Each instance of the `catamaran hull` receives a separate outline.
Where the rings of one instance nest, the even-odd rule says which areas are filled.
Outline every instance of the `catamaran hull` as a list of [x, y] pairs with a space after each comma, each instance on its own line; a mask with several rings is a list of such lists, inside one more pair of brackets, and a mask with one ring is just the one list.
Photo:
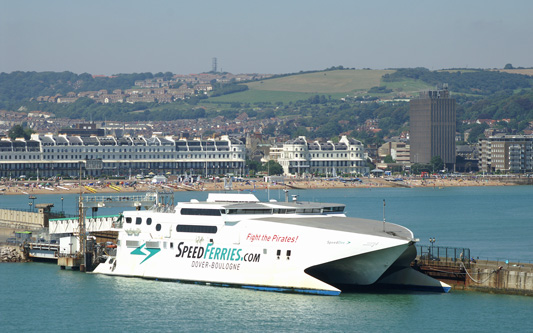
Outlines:
[[383, 280], [389, 272], [399, 272], [396, 268], [408, 265], [416, 254], [412, 232], [405, 227], [385, 222], [345, 217], [341, 212], [343, 207], [335, 204], [271, 203], [241, 202], [243, 196], [217, 197], [207, 203], [191, 202], [178, 205], [175, 213], [145, 212], [129, 212], [124, 216], [125, 223], [119, 230], [116, 256], [99, 265], [93, 273], [227, 286], [236, 286], [263, 290], [284, 291], [334, 295], [354, 287], [374, 286], [378, 281], [400, 280], [399, 275]]
[[[122, 253], [97, 267], [94, 272], [102, 274], [217, 285], [232, 286], [264, 290], [332, 295], [340, 294], [342, 288], [337, 287], [345, 284], [365, 286], [375, 283], [406, 249], [410, 243], [406, 241], [397, 242], [393, 246], [371, 251], [362, 246], [337, 247], [335, 252], [327, 252], [333, 245], [309, 247], [302, 241], [302, 247], [293, 247], [288, 257], [287, 250], [279, 250], [279, 257], [276, 248], [264, 248], [256, 246], [242, 248], [226, 246], [220, 247], [228, 253], [223, 260], [213, 258], [212, 254], [219, 248], [212, 244], [202, 245], [189, 245], [185, 242], [176, 243], [178, 249], [147, 249], [145, 244], [135, 248], [122, 249]], [[160, 250], [151, 259], [145, 259], [156, 250]], [[188, 254], [182, 254], [186, 250]]]

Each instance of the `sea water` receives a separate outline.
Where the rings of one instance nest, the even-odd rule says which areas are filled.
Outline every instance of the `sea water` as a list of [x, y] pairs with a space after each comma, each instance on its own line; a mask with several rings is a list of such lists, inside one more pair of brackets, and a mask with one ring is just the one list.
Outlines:
[[[448, 294], [426, 293], [359, 293], [336, 296], [318, 296], [275, 293], [87, 274], [59, 269], [55, 264], [35, 263], [0, 264], [0, 332], [52, 331], [59, 332], [86, 331], [209, 331], [224, 332], [247, 331], [316, 332], [320, 331], [357, 332], [407, 331], [414, 332], [441, 331], [445, 332], [532, 331], [533, 297], [488, 294], [476, 292], [452, 291]], [[507, 258], [526, 262], [532, 260], [533, 212], [533, 187], [525, 186], [510, 187], [426, 188], [405, 189], [387, 188], [291, 191], [300, 200], [345, 203], [347, 216], [368, 218], [383, 221], [383, 200], [385, 200], [385, 221], [407, 226], [424, 244], [429, 237], [436, 237], [436, 245], [470, 247], [473, 256], [492, 258]], [[57, 209], [63, 203], [65, 212], [76, 213], [77, 195], [62, 196], [54, 195], [37, 195], [36, 203], [53, 203]], [[27, 208], [26, 196], [1, 196], [0, 208]], [[284, 193], [278, 190], [254, 192], [261, 200], [268, 199], [284, 200]], [[207, 198], [207, 193], [178, 192], [175, 197], [177, 201]]]
[[368, 293], [342, 294], [338, 296], [318, 296], [280, 293], [155, 281], [135, 278], [113, 277], [88, 274], [67, 270], [61, 270], [56, 265], [41, 263], [17, 263], [13, 264], [0, 264], [0, 331], [5, 332], [169, 332], [321, 332], [325, 331], [342, 332], [495, 332], [500, 331], [531, 332], [533, 301], [532, 297], [488, 294], [477, 292], [452, 291], [446, 294], [430, 293]]

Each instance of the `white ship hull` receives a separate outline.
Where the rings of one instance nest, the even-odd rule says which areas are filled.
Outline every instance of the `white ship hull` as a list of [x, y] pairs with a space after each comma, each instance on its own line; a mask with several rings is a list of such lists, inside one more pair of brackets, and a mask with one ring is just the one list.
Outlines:
[[[102, 274], [260, 289], [330, 295], [337, 295], [343, 290], [376, 284], [392, 266], [399, 264], [398, 260], [413, 247], [414, 240], [409, 230], [397, 225], [375, 221], [320, 214], [284, 215], [261, 215], [253, 220], [249, 214], [236, 219], [230, 214], [219, 217], [204, 216], [185, 216], [177, 214], [148, 212], [131, 212], [125, 215], [127, 222], [119, 232], [119, 242], [116, 255], [98, 266], [93, 272]], [[212, 213], [199, 209], [200, 213]], [[149, 217], [152, 223], [145, 223]]]

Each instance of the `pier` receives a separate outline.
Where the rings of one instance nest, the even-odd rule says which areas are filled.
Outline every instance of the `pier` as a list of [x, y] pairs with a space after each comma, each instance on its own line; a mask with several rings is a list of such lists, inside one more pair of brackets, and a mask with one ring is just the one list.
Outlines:
[[469, 248], [461, 248], [429, 246], [423, 246], [417, 245], [417, 258], [412, 264], [413, 268], [429, 276], [451, 285], [453, 289], [460, 290], [467, 290], [506, 294], [512, 294], [528, 296], [533, 296], [533, 263], [514, 263], [507, 261], [472, 259]]

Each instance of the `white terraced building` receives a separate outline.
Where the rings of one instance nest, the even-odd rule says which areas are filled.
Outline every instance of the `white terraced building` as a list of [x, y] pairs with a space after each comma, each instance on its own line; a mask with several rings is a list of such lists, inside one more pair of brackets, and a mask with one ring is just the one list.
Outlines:
[[360, 141], [342, 136], [338, 143], [334, 143], [330, 141], [324, 142], [315, 141], [310, 143], [307, 142], [305, 136], [301, 136], [296, 139], [288, 141], [283, 144], [283, 149], [278, 161], [283, 168], [285, 175], [320, 174], [322, 175], [333, 176], [345, 174], [355, 175], [368, 173], [369, 169], [366, 165], [364, 150], [364, 146]]
[[119, 138], [111, 136], [95, 136], [85, 137], [64, 135], [40, 134], [33, 134], [29, 140], [21, 139], [12, 140], [7, 138], [0, 139], [0, 177], [12, 177], [29, 176], [50, 177], [59, 175], [66, 176], [79, 176], [80, 163], [85, 176], [147, 174], [151, 172], [158, 174], [172, 173], [177, 174], [192, 173], [202, 175], [215, 175], [231, 173], [241, 175], [245, 169], [245, 145], [240, 141], [223, 135], [220, 139], [197, 140], [175, 139], [170, 136], [154, 136], [147, 138], [140, 136], [126, 136]]

